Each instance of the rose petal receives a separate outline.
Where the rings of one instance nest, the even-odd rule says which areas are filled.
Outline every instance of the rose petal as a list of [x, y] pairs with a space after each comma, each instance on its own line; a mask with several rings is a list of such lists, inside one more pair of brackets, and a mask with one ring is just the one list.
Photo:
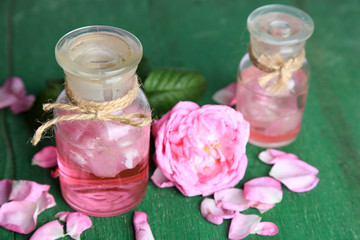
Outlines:
[[256, 178], [249, 181], [244, 184], [244, 194], [246, 199], [249, 200], [249, 206], [253, 208], [257, 208], [261, 213], [263, 213], [269, 210], [274, 207], [276, 203], [280, 202], [282, 199], [282, 195], [283, 195], [280, 182], [270, 177], [259, 177], [261, 178]]
[[230, 106], [232, 106], [236, 104], [236, 92], [237, 84], [235, 83], [231, 83], [226, 87], [221, 89], [216, 92], [215, 93], [212, 98], [213, 98], [214, 101], [218, 103]]
[[38, 214], [39, 214], [45, 210], [52, 207], [56, 206], [56, 203], [54, 198], [53, 195], [52, 195], [46, 191], [44, 191], [41, 196], [40, 196], [36, 202], [38, 205], [38, 210], [37, 208]]
[[60, 220], [65, 222], [67, 217], [68, 216], [70, 212], [64, 211], [60, 211], [62, 212], [59, 212], [54, 216]]
[[266, 150], [261, 152], [258, 157], [262, 162], [269, 164], [274, 164], [278, 161], [282, 159], [298, 159], [298, 156], [294, 154], [284, 152], [279, 150], [273, 149], [268, 149]]
[[171, 187], [175, 186], [174, 183], [167, 179], [163, 174], [160, 169], [161, 168], [156, 168], [151, 178], [154, 184], [160, 188], [164, 188]]
[[37, 216], [43, 211], [48, 208], [52, 207], [56, 205], [54, 198], [51, 194], [47, 193], [50, 186], [38, 184], [34, 182], [30, 181], [21, 180], [19, 181], [12, 181], [12, 189], [8, 197], [11, 202], [3, 203], [0, 209], [0, 225], [5, 228], [17, 232], [26, 234], [34, 230], [36, 226]]
[[143, 212], [137, 211], [134, 212], [133, 221], [135, 232], [135, 236], [136, 240], [154, 240], [154, 238], [149, 224], [147, 218], [147, 214]]
[[196, 103], [188, 101], [180, 101], [179, 103], [175, 105], [172, 109], [165, 114], [158, 120], [154, 120], [153, 122], [152, 129], [152, 133], [155, 138], [156, 138], [160, 128], [165, 127], [163, 126], [167, 124], [167, 122], [175, 111], [176, 113], [177, 114], [185, 116], [189, 114], [190, 112], [195, 110], [199, 108], [199, 107]]
[[252, 230], [256, 228], [256, 225], [260, 223], [261, 217], [260, 217], [256, 215], [246, 215], [239, 213], [235, 213], [235, 214], [231, 222], [229, 232], [228, 238], [231, 239], [242, 239], [246, 237], [250, 234]]
[[10, 93], [15, 96], [20, 98], [25, 96], [26, 94], [25, 86], [21, 78], [17, 77], [12, 77], [8, 79], [4, 85], [4, 86], [6, 85], [7, 92]]
[[271, 236], [275, 235], [279, 232], [278, 228], [275, 223], [269, 222], [260, 222], [252, 229], [251, 234], [257, 234], [267, 236]]
[[8, 107], [12, 105], [16, 100], [19, 96], [21, 98], [25, 96], [25, 94], [26, 94], [24, 85], [21, 79], [16, 77], [12, 77], [12, 78], [7, 79], [3, 85], [0, 89], [0, 108]]
[[14, 114], [18, 114], [29, 110], [35, 101], [35, 96], [33, 95], [29, 95], [27, 96], [22, 98], [18, 98], [17, 101], [16, 101], [11, 105], [11, 109]]
[[1, 226], [9, 230], [24, 234], [27, 234], [34, 230], [36, 226], [37, 214], [37, 203], [28, 201], [14, 201], [5, 203], [1, 206], [0, 211], [0, 226]]
[[37, 201], [44, 191], [46, 191], [46, 192], [50, 189], [50, 185], [45, 185], [39, 184], [35, 182], [26, 180], [20, 180], [18, 181], [14, 180], [12, 184], [12, 190], [10, 195], [9, 200], [21, 201], [22, 200], [33, 201], [33, 202]]
[[80, 237], [81, 233], [92, 226], [92, 222], [89, 216], [86, 215], [79, 212], [67, 212], [63, 211], [56, 214], [55, 217], [59, 218], [61, 220], [66, 222], [66, 235], [68, 235], [74, 239], [80, 239]]
[[66, 219], [66, 227], [67, 235], [71, 236], [74, 239], [80, 239], [80, 237], [81, 233], [92, 226], [92, 222], [89, 216], [83, 214], [78, 212], [74, 212], [69, 214]]
[[34, 156], [32, 160], [32, 165], [37, 165], [44, 168], [48, 168], [57, 166], [57, 151], [56, 147], [52, 146], [48, 146], [46, 147], [45, 147], [37, 153]]
[[64, 237], [63, 229], [63, 225], [57, 220], [55, 220], [50, 222], [49, 222], [38, 228], [31, 237], [30, 240], [54, 240], [59, 238]]
[[35, 100], [35, 96], [31, 95], [26, 96], [26, 92], [25, 87], [21, 79], [17, 77], [12, 77], [7, 80], [0, 89], [0, 108], [11, 107], [11, 110], [16, 114], [23, 112], [28, 110], [34, 102]]
[[275, 205], [275, 204], [262, 203], [257, 201], [249, 201], [249, 205], [251, 208], [255, 208], [258, 209], [258, 210], [261, 214], [265, 212], [266, 212], [276, 206]]
[[243, 211], [249, 208], [249, 201], [245, 198], [243, 190], [235, 188], [230, 188], [215, 193], [214, 195], [214, 199], [216, 203], [216, 206], [220, 208], [232, 211]]
[[283, 192], [282, 191], [280, 182], [270, 177], [258, 177], [260, 178], [255, 178], [249, 181], [244, 184], [244, 193], [245, 197], [247, 200], [256, 201], [262, 203], [272, 204], [280, 202], [282, 199]]
[[17, 98], [14, 96], [8, 93], [1, 89], [0, 90], [0, 109], [4, 108], [9, 107], [17, 101]]
[[294, 192], [302, 192], [309, 191], [316, 187], [320, 179], [316, 176], [319, 171], [314, 167], [307, 163], [301, 160], [293, 159], [288, 159], [279, 161], [274, 165], [270, 171], [269, 175], [280, 181], [282, 183], [290, 190]]
[[200, 208], [202, 216], [207, 220], [212, 223], [219, 225], [223, 223], [223, 219], [229, 219], [233, 217], [234, 216], [234, 212], [220, 208], [216, 206], [215, 200], [208, 198], [204, 198], [202, 202], [201, 203]]
[[9, 197], [11, 192], [12, 186], [12, 181], [9, 179], [2, 179], [4, 180], [0, 180], [0, 206], [4, 203], [8, 201], [9, 201]]
[[55, 170], [51, 170], [50, 172], [50, 176], [55, 179], [56, 178], [60, 177], [59, 176], [59, 170], [58, 166]]

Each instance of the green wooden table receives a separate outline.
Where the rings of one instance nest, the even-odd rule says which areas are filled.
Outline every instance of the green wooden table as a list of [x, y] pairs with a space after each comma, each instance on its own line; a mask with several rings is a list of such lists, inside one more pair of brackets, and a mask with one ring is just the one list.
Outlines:
[[[159, 0], [113, 0], [109, 1], [99, 0], [0, 0], [0, 85], [7, 77], [16, 75], [23, 79], [29, 93], [36, 94], [45, 87], [45, 80], [49, 78], [61, 78], [64, 74], [55, 61], [54, 46], [60, 37], [71, 30], [85, 25], [110, 25], [123, 28], [135, 34], [142, 42], [145, 54], [153, 68], [164, 66], [180, 67], [199, 71], [207, 77], [209, 88], [199, 104], [214, 103], [210, 97], [218, 89], [236, 80], [236, 72], [239, 61], [247, 49], [249, 35], [246, 29], [246, 19], [250, 12], [261, 5], [275, 3], [271, 1], [229, 0], [225, 1], [207, 0], [183, 0], [179, 1]], [[312, 80], [301, 133], [296, 141], [282, 149], [296, 154], [320, 170], [320, 182], [313, 191], [297, 194], [284, 189], [283, 201], [273, 209], [263, 215], [263, 221], [271, 221], [277, 224], [280, 232], [275, 237], [250, 236], [246, 239], [360, 239], [360, 106], [360, 73], [359, 69], [360, 41], [360, 2], [356, 0], [339, 1], [335, 0], [319, 1], [305, 0], [277, 1], [304, 9], [315, 21], [315, 33], [306, 45], [308, 59], [312, 68]], [[133, 210], [123, 215], [105, 218], [92, 217], [93, 227], [83, 233], [82, 239], [134, 239], [132, 216], [134, 210], [147, 212], [155, 239], [226, 239], [230, 223], [229, 219], [219, 226], [207, 222], [200, 214], [199, 207], [202, 197], [187, 198], [174, 188], [159, 189], [150, 181], [145, 199]], [[45, 140], [36, 148], [29, 143], [32, 133], [23, 115], [13, 115], [9, 109], [0, 111], [0, 178], [32, 180], [52, 186], [50, 191], [55, 197], [57, 206], [42, 213], [38, 219], [38, 226], [55, 219], [53, 215], [59, 211], [71, 210], [61, 197], [58, 180], [50, 178], [49, 170], [30, 165], [32, 156], [43, 146], [51, 142]], [[247, 149], [249, 164], [244, 180], [239, 183], [240, 188], [245, 181], [255, 177], [267, 175], [270, 167], [258, 161], [256, 156], [262, 149], [248, 144]], [[0, 228], [0, 239], [28, 239], [30, 235], [17, 234]], [[155, 168], [151, 159], [150, 175]]]

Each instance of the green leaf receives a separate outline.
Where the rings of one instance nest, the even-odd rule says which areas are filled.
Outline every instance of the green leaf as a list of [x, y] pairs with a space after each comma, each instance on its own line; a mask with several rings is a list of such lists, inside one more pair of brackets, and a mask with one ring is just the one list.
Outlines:
[[36, 96], [36, 100], [35, 102], [26, 116], [28, 123], [32, 129], [36, 129], [38, 127], [43, 123], [52, 118], [52, 111], [46, 112], [43, 111], [42, 107], [44, 103], [55, 102], [58, 96], [61, 92], [63, 89], [63, 84], [64, 80], [60, 80], [47, 80], [46, 84], [47, 86], [46, 88], [39, 92], [40, 93]]
[[150, 103], [151, 107], [156, 114], [161, 114], [165, 113], [171, 109], [175, 105], [180, 101], [197, 101], [203, 94], [206, 90], [207, 84], [206, 80], [204, 76], [198, 72], [178, 69], [157, 69], [150, 73], [145, 82], [144, 86], [144, 90], [147, 97]]

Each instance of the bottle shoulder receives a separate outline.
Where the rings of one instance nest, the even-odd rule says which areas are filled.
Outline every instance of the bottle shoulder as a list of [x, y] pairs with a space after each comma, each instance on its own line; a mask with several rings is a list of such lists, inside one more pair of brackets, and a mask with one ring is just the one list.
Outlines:
[[[116, 110], [111, 114], [116, 115], [120, 115], [124, 114], [137, 113], [149, 115], [151, 114], [151, 111], [149, 103], [146, 96], [141, 88], [138, 88], [137, 95], [135, 99], [130, 105], [123, 109]], [[66, 104], [73, 105], [69, 99], [66, 95], [65, 90], [63, 90], [58, 97], [56, 101], [56, 103]], [[67, 112], [67, 114], [72, 114], [71, 112]], [[66, 113], [61, 113], [64, 114]]]
[[[238, 68], [238, 76], [237, 78], [239, 83], [246, 87], [250, 88], [255, 91], [265, 95], [273, 95], [266, 90], [266, 88], [275, 83], [279, 80], [279, 76], [274, 75], [265, 87], [261, 87], [258, 83], [261, 78], [272, 73], [265, 72], [253, 65], [251, 61], [248, 53], [243, 56], [240, 62]], [[310, 67], [308, 62], [305, 57], [303, 64], [300, 69], [292, 73], [292, 75], [288, 82], [287, 90], [284, 94], [286, 95], [291, 94], [296, 94], [307, 90], [309, 86], [310, 82]]]

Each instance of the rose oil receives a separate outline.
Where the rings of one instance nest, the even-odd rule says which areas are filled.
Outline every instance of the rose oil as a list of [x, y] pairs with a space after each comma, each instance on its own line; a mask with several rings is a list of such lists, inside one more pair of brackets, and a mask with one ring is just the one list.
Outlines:
[[[55, 109], [55, 118], [67, 117], [72, 120], [58, 121], [55, 128], [55, 134], [58, 156], [59, 175], [62, 195], [67, 203], [74, 209], [89, 215], [102, 217], [118, 215], [128, 211], [135, 207], [145, 196], [148, 177], [149, 145], [150, 139], [150, 126], [149, 121], [142, 125], [131, 125], [131, 121], [141, 121], [140, 117], [125, 118], [131, 115], [145, 116], [149, 119], [151, 115], [150, 106], [143, 91], [138, 87], [136, 69], [142, 57], [142, 47], [140, 41], [132, 34], [122, 29], [106, 26], [89, 26], [72, 31], [60, 39], [56, 47], [56, 57], [59, 64], [64, 69], [66, 90], [61, 93], [57, 100], [57, 104], [72, 107], [65, 109]], [[127, 123], [122, 123], [121, 119], [128, 119]], [[84, 106], [89, 108], [79, 108], [79, 104]], [[106, 109], [106, 114], [98, 109]]]
[[[291, 91], [275, 97], [269, 94], [258, 85], [257, 78], [262, 74], [266, 74], [254, 67], [242, 72], [242, 77], [245, 81], [238, 80], [237, 109], [242, 113], [244, 117], [250, 124], [250, 138], [249, 142], [255, 145], [266, 147], [276, 147], [280, 145], [286, 145], [295, 140], [300, 130], [307, 94], [307, 86], [303, 89], [295, 94]], [[298, 70], [294, 75], [290, 83], [293, 85], [301, 86], [307, 82], [307, 78], [302, 70]]]
[[134, 127], [128, 127], [125, 131], [120, 124], [109, 122], [97, 122], [89, 120], [84, 121], [80, 124], [75, 124], [67, 122], [59, 123], [56, 132], [56, 141], [58, 152], [58, 159], [59, 173], [62, 195], [69, 205], [76, 210], [95, 216], [109, 216], [121, 214], [133, 208], [142, 200], [145, 195], [148, 177], [148, 159], [149, 153], [147, 148], [142, 151], [137, 150], [149, 145], [149, 128], [138, 129]]
[[300, 131], [309, 84], [310, 68], [306, 59], [304, 47], [306, 41], [314, 31], [314, 24], [310, 16], [301, 10], [290, 6], [276, 4], [261, 7], [253, 11], [248, 18], [247, 25], [250, 35], [250, 43], [248, 51], [239, 63], [237, 82], [237, 102], [236, 109], [242, 113], [244, 117], [250, 124], [250, 137], [249, 142], [260, 147], [281, 147], [289, 144], [295, 140]]

